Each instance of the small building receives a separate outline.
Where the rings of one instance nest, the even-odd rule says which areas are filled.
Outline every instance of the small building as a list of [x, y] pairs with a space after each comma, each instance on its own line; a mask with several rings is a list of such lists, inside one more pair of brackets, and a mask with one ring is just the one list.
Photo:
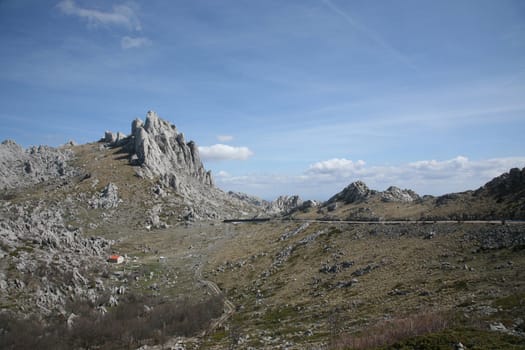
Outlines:
[[111, 263], [114, 263], [119, 264], [124, 262], [124, 257], [119, 255], [110, 255], [107, 261]]

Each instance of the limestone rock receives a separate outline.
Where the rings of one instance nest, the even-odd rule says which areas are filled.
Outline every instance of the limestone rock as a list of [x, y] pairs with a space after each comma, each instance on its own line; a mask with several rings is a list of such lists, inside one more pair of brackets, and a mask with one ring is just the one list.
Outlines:
[[387, 190], [381, 193], [381, 200], [385, 202], [399, 202], [408, 203], [416, 201], [420, 199], [419, 195], [413, 191], [408, 189], [403, 190], [399, 188], [394, 186], [390, 186]]
[[100, 292], [90, 288], [90, 281], [86, 272], [88, 267], [102, 266], [104, 262], [105, 251], [109, 248], [111, 242], [101, 238], [86, 238], [81, 235], [79, 229], [65, 225], [64, 221], [65, 209], [60, 203], [53, 203], [41, 201], [32, 203], [27, 202], [6, 207], [0, 207], [0, 245], [10, 252], [19, 252], [5, 256], [3, 260], [4, 266], [15, 267], [10, 270], [9, 279], [4, 279], [4, 275], [0, 275], [0, 280], [6, 283], [0, 283], [0, 297], [11, 295], [16, 291], [27, 286], [22, 279], [31, 276], [29, 283], [34, 290], [26, 300], [20, 300], [21, 306], [37, 307], [45, 314], [62, 309], [68, 299], [79, 297], [91, 300], [99, 297], [103, 290], [103, 286], [99, 286]]
[[292, 196], [279, 196], [275, 201], [271, 202], [269, 210], [276, 213], [288, 213], [293, 210], [299, 207], [303, 204], [303, 200], [299, 196], [296, 195]]
[[507, 173], [505, 173], [493, 179], [486, 184], [476, 192], [481, 192], [484, 190], [488, 192], [493, 196], [497, 198], [503, 197], [507, 195], [514, 195], [525, 192], [525, 168], [521, 169], [517, 168], [513, 168]]
[[345, 189], [332, 197], [326, 203], [331, 203], [339, 201], [343, 201], [347, 204], [364, 201], [372, 196], [377, 191], [370, 190], [364, 182], [360, 181], [356, 181], [347, 186]]
[[[132, 133], [129, 147], [136, 156], [137, 164], [144, 168], [146, 176], [150, 177], [159, 176], [166, 179], [166, 176], [174, 174], [177, 177], [194, 179], [207, 186], [213, 187], [213, 180], [210, 172], [206, 171], [200, 159], [199, 153], [196, 144], [192, 141], [186, 143], [183, 134], [178, 132], [175, 126], [162, 119], [154, 112], [150, 111], [147, 115], [145, 123], [137, 119], [132, 122]], [[177, 182], [170, 181], [168, 177], [168, 184], [176, 186]], [[179, 186], [178, 190], [184, 191], [186, 189]]]
[[89, 205], [94, 209], [98, 208], [109, 209], [113, 208], [117, 208], [121, 201], [118, 195], [118, 188], [114, 183], [109, 183], [100, 193], [96, 195], [89, 201]]
[[73, 158], [73, 152], [68, 149], [61, 149], [45, 146], [34, 146], [25, 150], [20, 146], [11, 140], [5, 140], [0, 145], [0, 189], [5, 189], [22, 188], [52, 179], [74, 175], [76, 171], [67, 163]]

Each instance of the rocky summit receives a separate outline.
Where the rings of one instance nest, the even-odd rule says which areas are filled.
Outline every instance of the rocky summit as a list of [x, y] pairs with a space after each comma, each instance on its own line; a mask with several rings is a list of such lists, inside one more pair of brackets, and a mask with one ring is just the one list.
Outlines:
[[148, 111], [145, 122], [137, 118], [132, 123], [130, 136], [125, 137], [120, 133], [106, 132], [103, 139], [108, 145], [121, 147], [130, 154], [130, 163], [141, 166], [139, 174], [150, 178], [159, 177], [163, 184], [171, 186], [179, 192], [186, 193], [191, 190], [192, 184], [196, 181], [208, 187], [213, 187], [213, 180], [210, 172], [206, 171], [200, 159], [198, 149], [194, 141], [186, 142], [183, 133], [178, 132], [176, 126], [162, 119], [154, 111]]
[[371, 189], [362, 181], [352, 182], [323, 204], [287, 194], [270, 201], [239, 192], [225, 192], [218, 188], [200, 159], [198, 147], [171, 123], [150, 111], [144, 120], [134, 119], [129, 133], [106, 131], [100, 141], [79, 145], [72, 142], [57, 148], [43, 146], [24, 148], [9, 140], [0, 145], [0, 348], [5, 349], [325, 349], [524, 349], [525, 243], [525, 169], [511, 169], [478, 189], [438, 196], [421, 196], [411, 190], [392, 186], [383, 191]]

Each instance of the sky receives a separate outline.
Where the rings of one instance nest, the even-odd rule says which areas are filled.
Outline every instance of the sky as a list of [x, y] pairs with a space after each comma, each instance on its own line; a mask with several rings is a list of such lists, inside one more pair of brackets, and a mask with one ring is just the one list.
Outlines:
[[81, 143], [98, 141], [106, 130], [130, 132], [132, 120], [152, 109], [199, 145], [201, 157], [221, 189], [239, 191], [271, 200], [282, 194], [298, 194], [305, 199], [325, 200], [354, 181], [361, 180], [374, 189], [383, 190], [392, 185], [434, 195], [477, 188], [489, 180], [513, 167], [525, 168], [525, 2], [520, 0], [377, 0], [193, 0], [119, 1], [97, 0], [0, 0], [0, 140], [11, 139], [25, 147], [42, 144], [57, 146], [71, 140]]

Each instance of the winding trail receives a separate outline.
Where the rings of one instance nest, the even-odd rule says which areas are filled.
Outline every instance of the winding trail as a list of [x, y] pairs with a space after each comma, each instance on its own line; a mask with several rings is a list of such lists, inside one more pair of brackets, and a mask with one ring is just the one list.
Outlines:
[[235, 311], [235, 307], [233, 303], [224, 297], [224, 295], [218, 285], [212, 281], [208, 280], [204, 280], [202, 276], [202, 262], [198, 264], [195, 272], [195, 276], [198, 282], [203, 284], [210, 290], [212, 294], [217, 295], [223, 295], [224, 299], [224, 311], [221, 317], [214, 319], [210, 325], [207, 330], [203, 331], [201, 335], [203, 337], [211, 333], [221, 326], [232, 316]]

